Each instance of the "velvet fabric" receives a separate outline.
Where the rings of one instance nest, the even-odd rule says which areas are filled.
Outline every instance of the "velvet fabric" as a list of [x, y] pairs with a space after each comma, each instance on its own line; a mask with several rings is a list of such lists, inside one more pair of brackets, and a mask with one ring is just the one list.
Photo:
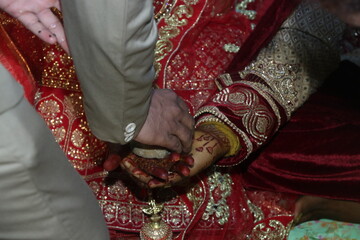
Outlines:
[[256, 30], [258, 31], [253, 31], [249, 37], [233, 60], [227, 71], [229, 73], [233, 72], [237, 72], [245, 67], [255, 58], [258, 53], [271, 39], [274, 36], [281, 25], [286, 19], [294, 10], [301, 1], [299, 0], [275, 0], [271, 1], [263, 1], [262, 5], [262, 9], [258, 12], [264, 16], [257, 22]]
[[360, 83], [359, 79], [360, 73], [360, 68], [350, 62], [342, 62], [338, 70], [332, 74], [319, 91], [311, 96], [307, 102], [295, 113], [291, 119], [277, 134], [275, 138], [260, 152], [249, 159], [250, 164], [242, 176], [245, 186], [252, 188], [283, 192], [290, 192], [305, 195], [311, 195], [358, 201], [360, 200], [360, 151], [360, 99], [359, 95]]

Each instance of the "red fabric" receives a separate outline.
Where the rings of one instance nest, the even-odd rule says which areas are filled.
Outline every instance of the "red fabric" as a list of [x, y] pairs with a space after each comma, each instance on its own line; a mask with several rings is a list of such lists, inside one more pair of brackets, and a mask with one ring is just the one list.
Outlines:
[[11, 39], [4, 27], [0, 25], [0, 62], [13, 76], [23, 87], [25, 96], [29, 102], [33, 104], [36, 91], [36, 84], [31, 72], [26, 62], [11, 40]]
[[360, 84], [358, 77], [360, 73], [360, 69], [351, 63], [347, 62], [342, 64], [338, 71], [334, 73], [324, 86], [305, 103], [294, 115], [288, 124], [278, 132], [277, 136], [260, 152], [248, 161], [253, 161], [243, 175], [244, 186], [260, 189], [308, 195], [313, 195], [350, 200], [360, 201], [360, 152], [360, 101], [359, 94]]
[[[318, 139], [317, 144], [321, 146], [315, 148], [313, 143], [309, 143], [308, 130], [300, 127], [305, 125], [308, 129], [310, 124], [317, 123], [311, 129], [316, 133], [318, 129], [323, 130], [333, 130], [334, 128], [326, 128], [320, 120], [312, 116], [323, 116], [329, 110], [334, 115], [329, 115], [330, 121], [326, 123], [336, 127], [342, 127], [337, 122], [346, 123], [346, 119], [354, 120], [354, 126], [358, 126], [357, 115], [353, 115], [352, 108], [333, 107], [338, 103], [338, 98], [320, 96], [302, 117], [294, 118], [290, 124], [297, 124], [297, 132], [288, 128], [288, 133], [283, 140], [279, 140], [278, 145], [271, 143], [268, 150], [250, 165], [247, 173], [242, 178], [238, 173], [243, 170], [243, 165], [239, 166], [231, 175], [233, 186], [232, 194], [227, 198], [227, 204], [231, 209], [229, 220], [226, 224], [222, 225], [211, 219], [207, 221], [202, 219], [203, 211], [206, 206], [206, 202], [201, 203], [200, 210], [195, 213], [193, 204], [186, 199], [186, 194], [181, 194], [181, 198], [186, 205], [190, 209], [191, 223], [186, 230], [188, 239], [245, 239], [259, 223], [254, 223], [254, 218], [247, 203], [247, 199], [260, 208], [267, 218], [274, 220], [273, 216], [278, 216], [278, 220], [285, 226], [291, 220], [292, 207], [296, 196], [289, 194], [270, 193], [263, 191], [253, 191], [243, 188], [244, 182], [249, 187], [304, 194], [312, 192], [317, 195], [322, 194], [328, 196], [349, 197], [353, 192], [338, 191], [335, 195], [333, 189], [354, 186], [358, 189], [356, 176], [360, 174], [355, 169], [358, 159], [348, 159], [357, 155], [355, 136], [357, 131], [347, 130], [348, 135], [354, 134], [346, 142], [346, 146], [354, 150], [352, 157], [348, 150], [344, 148], [345, 143], [336, 147], [341, 151], [335, 152], [336, 148], [331, 148], [331, 155], [337, 157], [342, 154], [343, 159], [347, 160], [347, 164], [341, 164], [341, 168], [333, 168], [334, 170], [340, 169], [346, 174], [328, 175], [323, 183], [328, 186], [317, 184], [321, 172], [331, 168], [330, 161], [325, 157], [313, 159], [314, 153], [325, 155], [329, 153], [329, 149], [325, 148], [326, 144], [335, 145], [331, 140], [337, 140], [337, 137], [345, 136], [344, 130], [339, 128], [336, 134], [328, 132], [325, 145], [322, 136], [315, 137], [311, 135], [310, 139]], [[195, 84], [186, 89], [187, 80], [192, 80], [204, 72], [209, 75], [215, 75], [230, 63], [235, 54], [221, 55], [212, 48], [211, 43], [216, 47], [222, 46], [224, 38], [228, 42], [237, 35], [236, 28], [241, 27], [247, 29], [245, 24], [234, 24], [232, 28], [219, 28], [216, 21], [209, 21], [205, 27], [198, 18], [201, 13], [208, 13], [204, 6], [207, 1], [200, 1], [200, 7], [195, 9], [194, 16], [189, 19], [190, 24], [182, 28], [183, 33], [176, 38], [174, 47], [179, 48], [174, 50], [170, 56], [162, 62], [166, 71], [161, 73], [159, 86], [172, 88], [182, 95], [189, 105], [194, 104], [192, 109], [196, 109], [202, 97], [207, 98], [205, 85], [211, 82], [199, 77], [203, 89], [198, 88], [191, 89]], [[99, 149], [99, 154], [103, 151], [102, 143], [97, 142], [95, 138], [91, 136], [85, 138], [85, 144], [76, 148], [70, 145], [76, 154], [81, 152], [82, 158], [78, 158], [69, 151], [66, 152], [69, 158], [88, 182], [99, 199], [110, 228], [124, 231], [112, 231], [113, 239], [130, 239], [131, 233], [125, 233], [128, 231], [136, 234], [143, 223], [141, 208], [145, 203], [130, 195], [131, 189], [119, 185], [114, 187], [100, 185], [104, 180], [101, 167], [89, 166], [95, 162], [94, 150]], [[275, 31], [276, 27], [285, 19], [285, 15], [290, 13], [293, 7], [284, 3], [289, 1], [283, 0], [281, 5], [274, 5], [269, 14], [279, 14], [277, 24], [272, 25], [274, 21], [269, 15], [265, 15], [269, 21], [260, 21], [256, 33], [250, 36], [242, 48], [241, 55], [246, 49], [250, 51], [242, 64], [249, 63], [258, 50]], [[59, 142], [65, 150], [65, 143], [70, 141], [70, 134], [79, 133], [73, 130], [84, 129], [83, 121], [85, 121], [82, 108], [73, 108], [73, 102], [64, 101], [73, 93], [43, 87], [43, 96], [38, 105], [39, 110], [42, 102], [46, 103], [48, 99], [58, 101], [61, 110], [67, 108], [67, 111], [60, 111], [59, 114], [68, 114], [72, 117], [76, 116], [76, 121], [69, 121], [65, 118], [62, 122], [68, 133], [65, 138]], [[192, 49], [198, 58], [190, 58], [184, 65], [190, 70], [193, 66], [196, 71], [177, 80], [174, 73], [185, 72], [181, 69], [172, 68], [179, 64], [174, 57], [184, 54], [183, 60]], [[188, 32], [195, 33], [191, 39], [197, 38], [198, 43], [194, 43], [191, 49], [185, 49], [183, 54], [181, 46], [183, 38]], [[208, 199], [210, 188], [201, 186], [202, 192]], [[303, 141], [293, 144], [295, 132]], [[224, 36], [217, 36], [212, 31], [222, 30]], [[209, 73], [209, 69], [213, 70], [208, 62], [220, 68]], [[196, 24], [201, 24], [201, 33], [194, 30]], [[217, 58], [217, 62], [210, 61], [211, 53]], [[332, 107], [324, 107], [330, 100], [334, 103]], [[338, 110], [344, 115], [340, 118], [334, 112]], [[265, 27], [266, 23], [272, 26], [272, 32]], [[242, 44], [244, 39], [241, 39], [231, 43]], [[211, 47], [203, 50], [198, 47], [203, 45]], [[201, 64], [193, 64], [192, 59], [198, 60]], [[83, 155], [81, 151], [85, 147], [89, 148]], [[205, 67], [203, 72], [194, 67]], [[209, 86], [209, 92], [213, 92], [214, 86]], [[255, 45], [248, 49], [244, 46], [250, 46], [250, 42]], [[132, 204], [129, 212], [127, 207], [129, 202]], [[41, 72], [41, 66], [33, 66]], [[171, 215], [170, 207], [165, 214]], [[169, 206], [176, 206], [177, 203], [169, 203]], [[88, 136], [87, 131], [79, 132]], [[308, 153], [304, 162], [302, 157]], [[45, 55], [45, 50], [38, 52]], [[321, 107], [313, 108], [320, 103]], [[312, 152], [307, 150], [313, 146]], [[179, 223], [168, 221], [174, 225]], [[173, 75], [175, 78], [165, 78]], [[351, 124], [347, 127], [354, 129]], [[325, 102], [318, 102], [320, 98]], [[50, 125], [52, 119], [48, 117]], [[73, 122], [74, 127], [68, 123]], [[55, 58], [53, 62], [59, 62]], [[282, 155], [284, 159], [277, 157]], [[45, 117], [47, 112], [42, 113]], [[324, 114], [320, 114], [322, 109]], [[61, 125], [55, 129], [60, 129]], [[88, 141], [93, 145], [88, 145]], [[185, 232], [183, 227], [181, 231]], [[212, 80], [211, 76], [207, 77]]]
[[253, 31], [238, 53], [234, 59], [227, 72], [231, 72], [233, 71], [237, 72], [245, 67], [255, 58], [258, 53], [268, 42], [275, 34], [281, 25], [292, 12], [301, 1], [299, 0], [275, 0], [271, 1], [263, 1], [262, 5], [262, 9], [266, 10], [265, 13], [256, 26], [256, 31]]

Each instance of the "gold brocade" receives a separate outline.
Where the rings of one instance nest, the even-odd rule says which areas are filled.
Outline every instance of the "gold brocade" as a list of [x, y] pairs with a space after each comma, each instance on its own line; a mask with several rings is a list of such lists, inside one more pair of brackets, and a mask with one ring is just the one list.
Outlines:
[[[180, 34], [180, 28], [188, 24], [188, 18], [192, 17], [193, 13], [193, 9], [191, 5], [197, 4], [198, 0], [184, 0], [185, 4], [176, 6], [172, 11], [170, 8], [166, 10], [168, 14], [164, 15], [160, 15], [165, 23], [166, 24], [158, 29], [159, 33], [159, 38], [156, 44], [155, 53], [155, 67], [157, 74], [161, 71], [162, 67], [160, 61], [166, 57], [173, 49], [173, 44], [171, 41], [172, 38], [174, 38]], [[167, 5], [167, 2], [163, 3]]]
[[49, 45], [42, 41], [29, 31], [17, 20], [3, 13], [0, 16], [2, 26], [9, 36], [9, 40], [8, 46], [11, 46], [23, 62], [24, 68], [28, 70], [34, 78], [37, 90], [35, 97], [35, 107], [44, 119], [59, 144], [75, 168], [80, 171], [93, 168], [104, 156], [106, 148], [104, 143], [95, 138], [90, 131], [88, 124], [84, 116], [83, 101], [72, 60], [59, 45]]
[[[285, 238], [288, 234], [288, 227], [283, 225], [280, 221], [274, 220], [270, 220], [268, 225], [262, 223], [255, 226], [252, 231], [251, 238], [253, 240], [274, 240], [285, 239]], [[289, 226], [291, 225], [290, 223]]]
[[57, 88], [65, 89], [66, 90], [80, 92], [79, 84], [76, 78], [75, 68], [72, 60], [70, 56], [63, 51], [59, 45], [53, 46], [45, 45], [43, 49], [44, 53], [46, 53], [43, 59], [46, 63], [42, 74], [41, 85], [43, 86]]
[[42, 97], [41, 97], [35, 106], [46, 122], [49, 127], [52, 131], [55, 138], [69, 158], [69, 160], [77, 170], [81, 170], [90, 169], [97, 165], [99, 161], [101, 161], [105, 152], [105, 145], [93, 136], [90, 131], [88, 124], [83, 115], [84, 111], [82, 104], [82, 96], [78, 93], [72, 93], [65, 95], [63, 100], [62, 100], [54, 94], [52, 93]]
[[[309, 96], [317, 89], [330, 71], [328, 69], [334, 69], [337, 65], [339, 57], [337, 44], [341, 37], [343, 31], [344, 25], [327, 12], [320, 8], [305, 2], [297, 10], [290, 18], [285, 21], [281, 29], [270, 42], [267, 47], [261, 50], [256, 60], [255, 60], [240, 73], [240, 76], [244, 78], [247, 74], [252, 74], [257, 76], [264, 80], [269, 87], [262, 86], [263, 90], [279, 102], [285, 110], [288, 118], [300, 106], [304, 103]], [[327, 22], [328, 26], [324, 26], [323, 22]], [[304, 44], [297, 44], [300, 42]]]

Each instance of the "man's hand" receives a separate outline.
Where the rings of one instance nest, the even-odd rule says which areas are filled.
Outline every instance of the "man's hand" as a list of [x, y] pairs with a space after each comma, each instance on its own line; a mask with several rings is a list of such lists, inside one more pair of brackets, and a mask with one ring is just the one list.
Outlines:
[[60, 5], [59, 0], [0, 0], [0, 8], [23, 23], [26, 27], [41, 39], [49, 44], [53, 44], [57, 42], [62, 46], [67, 53], [69, 51], [65, 37], [65, 33], [62, 25], [59, 19], [55, 16], [51, 10], [52, 6], [60, 10]]
[[190, 114], [187, 106], [184, 101], [177, 96], [173, 91], [166, 89], [156, 89], [153, 94], [149, 111], [147, 118], [143, 126], [135, 140], [143, 144], [150, 145], [160, 146], [179, 153], [183, 152], [186, 153], [191, 150], [194, 128], [194, 119]]

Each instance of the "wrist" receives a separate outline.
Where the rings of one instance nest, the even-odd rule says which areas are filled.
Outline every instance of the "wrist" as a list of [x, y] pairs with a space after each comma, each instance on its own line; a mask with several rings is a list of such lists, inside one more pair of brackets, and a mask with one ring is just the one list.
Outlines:
[[196, 128], [207, 132], [213, 136], [218, 139], [219, 142], [222, 146], [223, 151], [223, 155], [222, 156], [226, 157], [236, 155], [241, 148], [240, 142], [238, 137], [228, 126], [221, 122], [215, 121], [211, 121], [207, 122], [203, 122]]

